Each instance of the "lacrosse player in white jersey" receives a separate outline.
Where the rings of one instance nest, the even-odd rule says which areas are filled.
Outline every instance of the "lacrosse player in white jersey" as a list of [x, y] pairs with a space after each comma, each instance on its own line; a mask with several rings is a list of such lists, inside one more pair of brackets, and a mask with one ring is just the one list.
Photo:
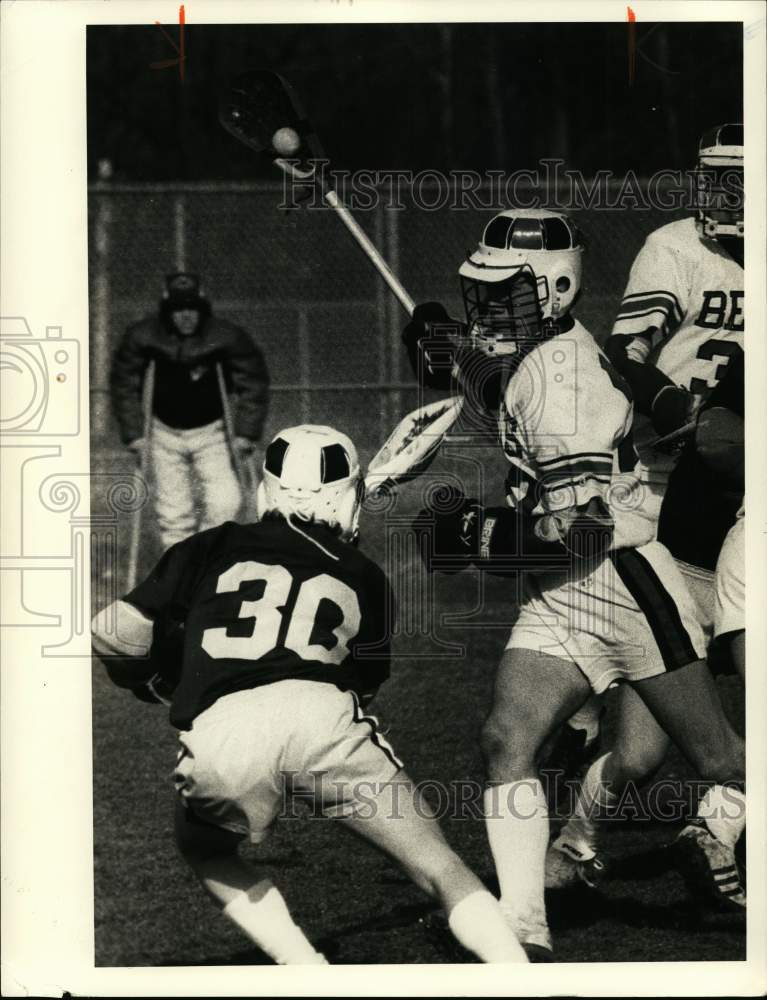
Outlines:
[[[701, 807], [717, 814], [722, 844], [734, 844], [745, 822], [745, 796], [722, 785], [744, 780], [743, 743], [727, 722], [705, 660], [705, 643], [690, 596], [676, 564], [638, 508], [642, 490], [631, 440], [633, 408], [627, 385], [570, 310], [580, 288], [582, 246], [578, 232], [567, 217], [554, 212], [508, 210], [488, 223], [478, 249], [460, 268], [472, 350], [512, 362], [500, 401], [499, 430], [509, 469], [506, 507], [488, 508], [462, 494], [422, 510], [415, 525], [427, 534], [426, 563], [432, 569], [456, 570], [470, 563], [491, 572], [519, 573], [521, 608], [497, 673], [492, 707], [481, 737], [490, 783], [485, 795], [486, 825], [507, 918], [532, 960], [551, 961], [552, 947], [544, 903], [544, 882], [549, 826], [546, 798], [538, 773], [539, 754], [548, 738], [593, 694], [601, 694], [615, 681], [630, 684], [705, 781], [712, 783]], [[721, 809], [723, 799], [738, 808]]]
[[[696, 172], [697, 216], [671, 223], [651, 233], [634, 261], [625, 293], [605, 353], [630, 385], [635, 402], [634, 435], [640, 461], [637, 469], [645, 491], [640, 507], [656, 531], [663, 498], [680, 450], [655, 447], [658, 437], [695, 432], [697, 411], [742, 356], [744, 331], [743, 212], [743, 125], [727, 124], [710, 129], [701, 139]], [[618, 701], [618, 729], [613, 751], [594, 760], [585, 775], [573, 822], [567, 825], [554, 845], [565, 857], [552, 853], [548, 861], [550, 886], [564, 885], [578, 875], [589, 879], [588, 868], [596, 855], [595, 805], [608, 810], [628, 781], [642, 782], [661, 765], [670, 740], [631, 690], [621, 690]], [[702, 559], [678, 562], [693, 597], [699, 621], [709, 639], [714, 629], [715, 589], [713, 568]], [[702, 887], [726, 904], [743, 899], [739, 884], [719, 877], [722, 861], [718, 842], [699, 830], [685, 829], [683, 839], [693, 836], [708, 855], [708, 875]], [[599, 704], [592, 700], [565, 728], [589, 728], [588, 737], [597, 735]]]

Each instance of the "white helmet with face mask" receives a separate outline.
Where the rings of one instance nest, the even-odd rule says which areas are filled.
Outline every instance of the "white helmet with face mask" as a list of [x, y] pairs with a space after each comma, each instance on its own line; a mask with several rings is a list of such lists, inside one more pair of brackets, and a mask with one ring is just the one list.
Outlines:
[[356, 540], [360, 506], [365, 492], [356, 448], [348, 436], [328, 426], [316, 425], [300, 425], [279, 431], [266, 449], [262, 480], [256, 493], [256, 509], [259, 519], [272, 510], [288, 518], [294, 516], [305, 521], [314, 520], [339, 527], [343, 539]]
[[743, 238], [744, 232], [744, 126], [735, 123], [717, 126], [709, 130], [701, 137], [695, 174], [696, 194], [695, 204], [701, 235], [714, 239], [725, 237]]
[[529, 341], [540, 337], [545, 327], [565, 316], [573, 304], [581, 286], [583, 243], [578, 229], [568, 217], [561, 213], [543, 209], [508, 209], [494, 217], [486, 227], [477, 250], [470, 254], [459, 269], [470, 340], [475, 348], [492, 357], [516, 354], [518, 341]]

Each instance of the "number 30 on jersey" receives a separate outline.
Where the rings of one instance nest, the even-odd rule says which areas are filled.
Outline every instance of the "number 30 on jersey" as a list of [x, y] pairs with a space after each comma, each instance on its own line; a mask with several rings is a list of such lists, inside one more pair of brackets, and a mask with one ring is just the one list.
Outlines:
[[[303, 659], [338, 665], [348, 656], [348, 644], [359, 632], [361, 614], [357, 595], [347, 584], [327, 574], [320, 574], [301, 583], [293, 608], [289, 615], [288, 627], [282, 645]], [[277, 648], [281, 629], [294, 577], [285, 567], [253, 561], [238, 562], [218, 578], [216, 592], [220, 594], [238, 591], [244, 581], [264, 581], [264, 592], [258, 599], [241, 601], [238, 618], [254, 620], [251, 635], [242, 637], [228, 636], [225, 627], [205, 629], [201, 646], [213, 659], [227, 658], [257, 660]], [[324, 598], [335, 604], [341, 613], [342, 621], [331, 631], [336, 643], [331, 648], [311, 640], [316, 624], [319, 607]]]

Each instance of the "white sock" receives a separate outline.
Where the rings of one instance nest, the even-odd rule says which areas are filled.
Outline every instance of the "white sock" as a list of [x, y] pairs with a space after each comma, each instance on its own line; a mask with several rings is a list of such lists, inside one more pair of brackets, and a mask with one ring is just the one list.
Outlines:
[[448, 914], [448, 920], [451, 931], [463, 947], [473, 952], [482, 962], [489, 963], [528, 962], [527, 957], [516, 937], [506, 921], [498, 902], [492, 894], [485, 890], [478, 890], [463, 898]]
[[569, 843], [579, 852], [590, 858], [596, 853], [598, 816], [603, 812], [615, 806], [619, 797], [605, 785], [603, 776], [604, 768], [611, 754], [608, 753], [596, 760], [589, 768], [581, 784], [573, 810], [573, 814], [561, 830], [557, 843]]
[[603, 700], [602, 696], [591, 695], [578, 711], [572, 715], [566, 724], [575, 730], [586, 730], [586, 744], [593, 741], [599, 734], [601, 713], [603, 706]]
[[545, 796], [540, 782], [536, 777], [488, 788], [484, 794], [485, 822], [501, 891], [501, 907], [514, 926], [545, 922], [544, 887], [545, 859], [549, 836], [548, 811]]
[[700, 802], [697, 815], [704, 820], [710, 832], [719, 840], [730, 848], [734, 847], [744, 828], [746, 816], [746, 800], [744, 794], [730, 786], [713, 785]]
[[223, 914], [234, 923], [261, 949], [279, 965], [304, 964], [328, 964], [325, 958], [314, 949], [299, 927], [294, 923], [282, 895], [268, 878], [251, 887], [247, 892], [242, 891], [223, 908]]

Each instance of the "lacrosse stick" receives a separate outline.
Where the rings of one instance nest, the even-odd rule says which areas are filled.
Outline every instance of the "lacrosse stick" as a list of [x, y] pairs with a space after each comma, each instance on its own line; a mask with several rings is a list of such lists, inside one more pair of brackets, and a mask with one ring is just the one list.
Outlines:
[[672, 446], [681, 446], [685, 438], [695, 431], [697, 424], [697, 418], [664, 436], [659, 437], [650, 442], [650, 447], [659, 450], [664, 450]]
[[391, 492], [395, 487], [420, 475], [429, 467], [436, 456], [450, 429], [456, 421], [462, 409], [463, 396], [456, 396], [430, 403], [407, 414], [396, 426], [383, 445], [370, 461], [365, 478], [365, 494], [383, 494]]
[[[319, 189], [326, 204], [335, 211], [350, 234], [373, 265], [409, 316], [413, 315], [415, 303], [374, 245], [332, 188], [311, 162], [325, 159], [322, 147], [297, 98], [287, 81], [272, 71], [256, 70], [240, 75], [220, 100], [219, 122], [236, 139], [255, 151], [269, 155], [277, 167], [296, 180]], [[458, 396], [427, 405], [408, 414], [399, 422], [369, 465], [366, 480], [366, 492], [386, 492], [423, 472], [435, 457], [448, 432], [461, 412], [463, 397]], [[285, 153], [303, 155], [302, 159], [286, 160]]]
[[[138, 472], [142, 482], [147, 474], [149, 467], [149, 454], [151, 442], [152, 424], [152, 407], [154, 394], [155, 372], [156, 365], [155, 361], [149, 361], [142, 389], [142, 405], [143, 421], [142, 430], [143, 446], [139, 454]], [[133, 511], [129, 547], [126, 591], [132, 590], [136, 584], [139, 550], [141, 535], [141, 517], [143, 504]]]
[[279, 74], [266, 70], [256, 70], [241, 74], [220, 101], [219, 120], [223, 127], [240, 142], [260, 153], [268, 153], [277, 167], [296, 180], [318, 187], [326, 204], [335, 211], [348, 231], [379, 273], [407, 313], [412, 316], [415, 304], [377, 249], [325, 179], [308, 160], [290, 160], [283, 158], [286, 149], [310, 155], [312, 160], [323, 160], [323, 149], [290, 85]]

